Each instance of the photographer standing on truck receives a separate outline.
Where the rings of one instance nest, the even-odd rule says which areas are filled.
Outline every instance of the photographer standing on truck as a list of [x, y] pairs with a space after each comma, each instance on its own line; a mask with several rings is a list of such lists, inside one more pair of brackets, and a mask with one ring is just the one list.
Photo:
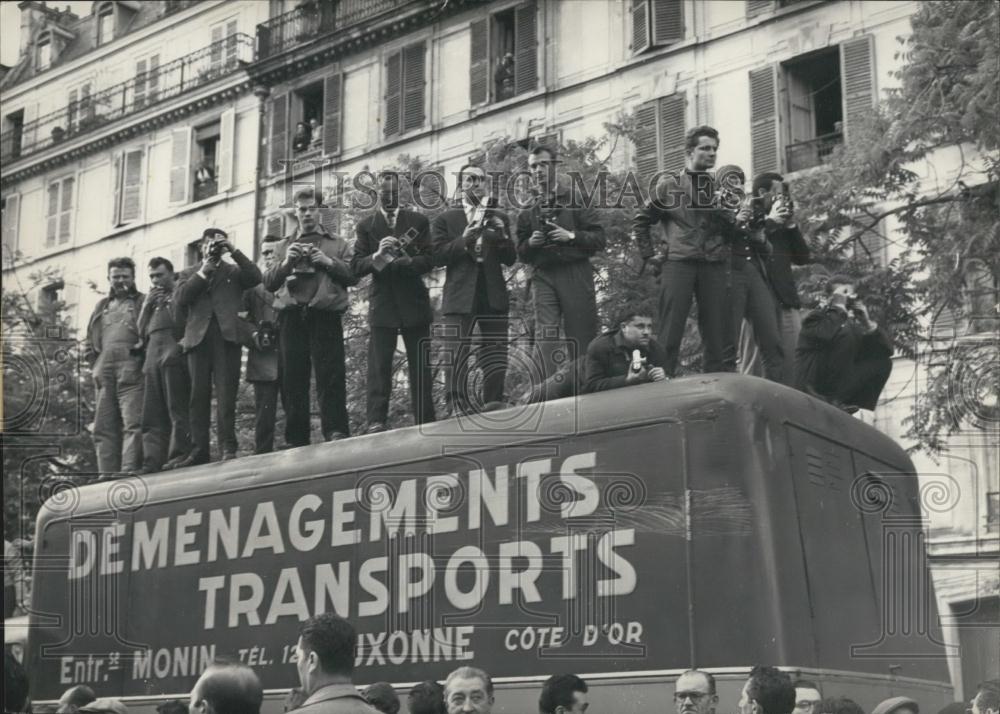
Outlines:
[[[202, 264], [184, 271], [176, 291], [175, 303], [178, 316], [186, 315], [184, 335], [180, 342], [187, 355], [190, 378], [190, 423], [193, 446], [191, 454], [178, 464], [178, 468], [210, 462], [211, 458], [209, 437], [212, 385], [215, 384], [217, 405], [216, 428], [223, 461], [236, 458], [235, 411], [241, 364], [240, 319], [237, 314], [241, 309], [243, 291], [261, 283], [261, 272], [251, 260], [229, 242], [227, 234], [220, 229], [210, 228], [204, 231], [202, 239]], [[232, 262], [223, 260], [228, 253]]]
[[[246, 370], [246, 381], [253, 385], [255, 401], [255, 454], [269, 453], [273, 451], [276, 416], [279, 391], [279, 369], [277, 314], [273, 307], [274, 295], [261, 283], [243, 293], [244, 306], [250, 328], [247, 343], [249, 349]], [[281, 237], [266, 234], [260, 244], [260, 268], [265, 271], [273, 267], [277, 244], [281, 242]]]
[[350, 432], [346, 404], [346, 372], [342, 315], [349, 307], [347, 288], [359, 282], [350, 267], [351, 251], [346, 239], [330, 234], [320, 223], [321, 198], [313, 188], [304, 188], [295, 193], [294, 202], [298, 227], [294, 234], [277, 247], [273, 266], [266, 271], [264, 278], [265, 287], [275, 294], [274, 308], [278, 311], [279, 356], [282, 366], [282, 385], [286, 406], [286, 443], [292, 446], [304, 446], [310, 444], [310, 367], [314, 370], [323, 438], [327, 441], [348, 437]]
[[357, 278], [372, 274], [372, 284], [369, 305], [370, 334], [368, 352], [367, 393], [367, 411], [368, 433], [386, 431], [393, 374], [393, 359], [399, 334], [403, 337], [407, 358], [412, 408], [416, 425], [435, 421], [430, 363], [430, 330], [433, 314], [428, 291], [422, 277], [434, 267], [430, 247], [429, 220], [419, 213], [399, 207], [399, 175], [387, 173], [380, 177], [378, 209], [359, 222], [351, 267]]
[[827, 283], [828, 300], [826, 305], [810, 313], [803, 322], [796, 352], [796, 385], [799, 389], [822, 399], [851, 414], [861, 408], [873, 411], [891, 371], [893, 349], [887, 336], [870, 317], [868, 309], [858, 298], [853, 281], [846, 276], [832, 276]]

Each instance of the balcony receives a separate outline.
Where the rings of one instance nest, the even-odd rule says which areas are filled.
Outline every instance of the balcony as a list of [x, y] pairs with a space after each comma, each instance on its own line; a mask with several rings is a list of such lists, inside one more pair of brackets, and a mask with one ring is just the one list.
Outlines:
[[823, 135], [811, 140], [792, 144], [786, 147], [786, 172], [790, 173], [820, 165], [826, 162], [836, 147], [843, 143], [843, 132], [834, 132]]
[[311, 0], [301, 4], [293, 10], [277, 16], [257, 26], [257, 57], [259, 61], [276, 56], [319, 37], [350, 28], [400, 9], [405, 5], [412, 4], [413, 0]]
[[45, 115], [23, 125], [15, 127], [0, 135], [0, 162], [14, 161], [88, 133], [111, 123], [172, 99], [238, 71], [253, 59], [253, 37], [236, 33], [151, 71], [93, 94], [81, 92], [82, 96], [62, 110]]

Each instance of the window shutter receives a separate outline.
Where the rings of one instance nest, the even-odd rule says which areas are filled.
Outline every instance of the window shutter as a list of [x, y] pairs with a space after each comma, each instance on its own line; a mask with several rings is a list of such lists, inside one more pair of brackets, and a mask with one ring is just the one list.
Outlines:
[[271, 235], [284, 238], [284, 222], [282, 214], [275, 214], [268, 217], [265, 222], [265, 235]]
[[870, 112], [875, 100], [874, 77], [874, 66], [871, 34], [845, 42], [840, 46], [844, 125], [845, 129], [845, 140], [849, 140], [852, 125], [857, 126], [864, 116]]
[[341, 149], [341, 123], [343, 96], [343, 75], [340, 71], [326, 77], [324, 91], [323, 145], [323, 154], [334, 155], [340, 154]]
[[402, 51], [397, 51], [389, 56], [387, 60], [387, 80], [386, 85], [384, 133], [387, 137], [400, 133], [402, 78]]
[[657, 114], [656, 103], [652, 101], [644, 103], [637, 108], [636, 113], [637, 126], [635, 142], [635, 162], [638, 175], [644, 189], [651, 177], [657, 173], [658, 167], [657, 140]]
[[61, 208], [59, 216], [59, 238], [58, 242], [61, 244], [68, 242], [71, 238], [72, 226], [73, 204], [73, 193], [75, 182], [74, 178], [67, 178], [62, 181], [61, 200]]
[[776, 90], [775, 86], [776, 74], [774, 65], [750, 71], [751, 129], [751, 153], [752, 175], [770, 171], [780, 172], [778, 150], [778, 120], [776, 102]]
[[225, 49], [226, 67], [227, 70], [235, 67], [237, 62], [237, 55], [238, 45], [237, 41], [238, 21], [235, 18], [227, 23], [225, 35], [226, 35]]
[[773, 0], [747, 0], [746, 5], [746, 14], [747, 18], [752, 18], [770, 11], [773, 6]]
[[335, 236], [339, 235], [339, 220], [340, 212], [331, 208], [320, 208], [320, 223], [331, 235]]
[[217, 158], [218, 172], [217, 190], [221, 193], [232, 189], [234, 181], [234, 145], [235, 123], [235, 109], [230, 108], [221, 114], [220, 121], [220, 133]]
[[60, 184], [58, 181], [49, 184], [48, 189], [48, 196], [46, 216], [47, 220], [46, 237], [45, 244], [47, 248], [55, 246], [58, 228], [60, 197]]
[[4, 199], [4, 206], [2, 232], [2, 243], [6, 251], [12, 252], [17, 249], [17, 238], [19, 219], [19, 212], [20, 194], [16, 193], [8, 194]]
[[404, 50], [403, 69], [403, 132], [423, 126], [425, 118], [424, 106], [425, 102], [425, 76], [426, 50], [425, 43], [421, 43], [408, 47]]
[[146, 91], [147, 103], [151, 104], [156, 102], [158, 98], [159, 64], [159, 56], [157, 54], [150, 57], [148, 63], [146, 86]]
[[125, 152], [123, 164], [124, 175], [122, 185], [122, 190], [120, 222], [124, 223], [136, 220], [140, 217], [143, 161], [143, 149]]
[[146, 87], [146, 83], [147, 63], [145, 59], [141, 59], [136, 62], [136, 70], [134, 84], [134, 104], [136, 108], [140, 108], [145, 105]]
[[190, 126], [172, 130], [170, 185], [169, 202], [173, 204], [180, 204], [187, 203], [190, 199], [191, 182], [190, 177], [190, 164], [192, 149], [192, 131]]
[[632, 39], [631, 46], [633, 53], [639, 53], [645, 51], [650, 47], [651, 43], [648, 0], [632, 0]]
[[121, 224], [122, 206], [123, 168], [123, 152], [117, 152], [114, 157], [113, 174], [113, 200], [112, 225], [117, 226]]
[[212, 28], [211, 37], [210, 63], [213, 70], [218, 70], [221, 66], [223, 59], [223, 50], [224, 28], [220, 25]]
[[471, 60], [470, 75], [470, 101], [473, 106], [487, 102], [489, 98], [490, 79], [489, 74], [490, 65], [489, 56], [489, 18], [473, 21], [470, 26], [470, 56]]
[[533, 91], [537, 88], [538, 79], [537, 74], [537, 6], [533, 1], [517, 7], [515, 11], [515, 95]]
[[288, 94], [278, 94], [271, 100], [271, 129], [269, 138], [270, 168], [272, 173], [279, 173], [285, 171], [285, 163], [288, 158], [288, 124], [287, 120], [288, 104]]
[[94, 106], [91, 100], [91, 87], [90, 83], [85, 83], [80, 89], [80, 115], [82, 120], [88, 120], [94, 118], [95, 115]]
[[653, 30], [653, 43], [660, 45], [671, 44], [682, 40], [684, 36], [684, 29], [683, 4], [682, 0], [652, 0]]
[[684, 94], [678, 93], [659, 99], [659, 131], [660, 137], [659, 154], [662, 158], [661, 170], [669, 172], [681, 172], [685, 166], [685, 121], [686, 99]]
[[78, 116], [78, 94], [76, 89], [70, 91], [68, 95], [67, 128], [68, 132], [73, 132], [76, 128], [76, 124]]

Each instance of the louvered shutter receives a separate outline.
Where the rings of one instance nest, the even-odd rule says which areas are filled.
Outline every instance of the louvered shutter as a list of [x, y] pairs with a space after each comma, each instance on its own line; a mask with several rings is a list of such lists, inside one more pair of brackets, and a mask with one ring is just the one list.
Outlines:
[[46, 215], [46, 238], [45, 243], [46, 247], [51, 247], [55, 246], [58, 229], [60, 194], [60, 183], [57, 181], [49, 184], [48, 189], [48, 195]]
[[210, 62], [212, 70], [216, 71], [220, 70], [223, 60], [223, 50], [224, 28], [220, 25], [212, 28], [211, 36]]
[[285, 170], [286, 162], [288, 158], [288, 94], [279, 94], [272, 99], [270, 111], [271, 117], [271, 128], [269, 139], [270, 169], [272, 173], [279, 173]]
[[537, 5], [533, 2], [516, 7], [515, 15], [515, 95], [533, 91], [537, 88], [538, 81], [537, 70]]
[[114, 157], [113, 168], [113, 200], [112, 225], [117, 226], [121, 224], [122, 189], [123, 185], [123, 165], [124, 161], [123, 152], [117, 152]]
[[225, 66], [227, 70], [235, 68], [237, 63], [238, 41], [237, 42], [238, 21], [234, 19], [228, 22], [226, 27], [225, 58], [226, 62]]
[[61, 200], [61, 204], [59, 218], [59, 231], [58, 242], [61, 244], [69, 242], [72, 231], [72, 225], [75, 179], [71, 178], [67, 178], [62, 181]]
[[648, 49], [651, 45], [651, 38], [648, 0], [632, 0], [632, 7], [631, 11], [632, 19], [632, 37], [631, 48], [634, 53], [639, 53]]
[[2, 230], [2, 241], [5, 251], [13, 251], [17, 249], [17, 238], [19, 219], [19, 214], [20, 194], [16, 193], [8, 194], [4, 199], [4, 206]]
[[123, 177], [121, 193], [121, 205], [120, 222], [124, 223], [138, 219], [141, 214], [141, 200], [143, 165], [143, 149], [125, 152], [123, 163]]
[[280, 238], [284, 238], [284, 220], [282, 214], [275, 214], [268, 217], [265, 222], [265, 235], [272, 235]]
[[403, 132], [423, 126], [425, 117], [424, 107], [425, 101], [425, 80], [426, 48], [425, 43], [421, 43], [408, 47], [404, 50], [403, 71]]
[[79, 112], [78, 101], [78, 94], [76, 89], [72, 89], [68, 94], [67, 125], [68, 123], [67, 129], [70, 133], [74, 132], [76, 129]]
[[773, 6], [773, 0], [747, 0], [746, 5], [746, 14], [747, 18], [752, 18], [770, 11]]
[[636, 110], [635, 161], [636, 167], [643, 189], [647, 188], [648, 182], [658, 171], [657, 135], [657, 110], [656, 103], [651, 101], [642, 104]]
[[682, 40], [684, 36], [683, 0], [652, 0], [653, 32], [653, 44], [662, 45], [671, 44]]
[[845, 140], [849, 140], [852, 123], [855, 127], [864, 117], [870, 113], [876, 97], [874, 85], [874, 61], [872, 47], [872, 36], [866, 35], [843, 43], [840, 47], [844, 126], [845, 126]]
[[678, 93], [659, 99], [659, 154], [662, 158], [660, 170], [674, 173], [683, 170], [685, 166], [685, 120], [686, 102], [685, 95]]
[[151, 56], [148, 61], [147, 77], [146, 84], [146, 100], [148, 104], [155, 103], [158, 99], [159, 69], [159, 56], [157, 54]]
[[489, 101], [489, 90], [490, 82], [489, 71], [490, 67], [489, 56], [489, 18], [473, 21], [470, 26], [470, 101], [473, 106]]
[[180, 204], [187, 203], [190, 199], [191, 184], [190, 175], [190, 164], [192, 149], [192, 129], [187, 127], [172, 130], [171, 135], [172, 144], [171, 149], [170, 187], [169, 202], [173, 204]]
[[217, 190], [221, 193], [232, 189], [234, 182], [234, 151], [235, 129], [235, 109], [228, 109], [220, 116], [220, 135], [218, 144], [217, 163], [218, 167], [217, 174], [218, 179]]
[[750, 71], [751, 131], [751, 152], [752, 174], [756, 175], [764, 172], [779, 171], [778, 120], [776, 101], [776, 72], [773, 66]]
[[85, 83], [80, 89], [80, 112], [81, 120], [89, 120], [95, 118], [95, 110], [94, 105], [91, 100], [91, 87], [90, 83]]
[[341, 150], [341, 124], [343, 96], [343, 73], [337, 72], [326, 77], [324, 91], [323, 145], [323, 153], [329, 155], [338, 155]]
[[137, 109], [145, 106], [146, 96], [147, 70], [147, 62], [144, 58], [136, 62], [136, 70], [134, 84], [134, 104]]
[[339, 235], [339, 222], [340, 212], [331, 208], [320, 208], [320, 224], [333, 236]]
[[400, 133], [402, 93], [402, 52], [398, 51], [391, 54], [387, 59], [387, 70], [385, 104], [385, 118], [383, 130], [386, 137]]

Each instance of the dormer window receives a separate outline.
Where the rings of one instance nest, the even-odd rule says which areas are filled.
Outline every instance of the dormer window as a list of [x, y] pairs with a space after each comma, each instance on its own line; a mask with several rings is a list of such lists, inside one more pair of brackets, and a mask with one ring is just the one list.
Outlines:
[[97, 46], [106, 44], [114, 38], [114, 3], [110, 2], [106, 2], [98, 9], [97, 26]]
[[51, 64], [52, 56], [52, 46], [50, 34], [46, 33], [39, 37], [36, 45], [37, 49], [37, 65], [38, 71], [43, 71], [48, 69]]

